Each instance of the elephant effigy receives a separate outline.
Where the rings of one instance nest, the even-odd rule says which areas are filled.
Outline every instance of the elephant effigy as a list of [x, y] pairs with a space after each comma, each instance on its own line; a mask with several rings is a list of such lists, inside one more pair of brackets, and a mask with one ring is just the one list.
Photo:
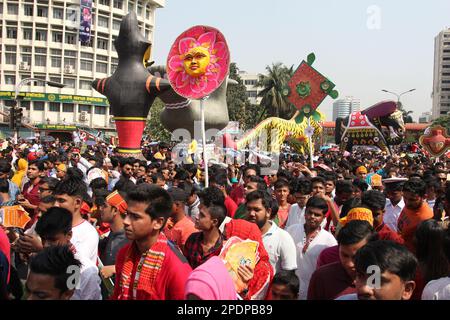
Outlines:
[[[298, 117], [299, 112], [295, 112], [297, 113], [289, 120], [274, 117], [268, 118], [259, 123], [255, 128], [245, 134], [242, 138], [237, 141], [232, 141], [229, 135], [224, 135], [224, 146], [227, 148], [231, 148], [237, 150], [243, 149], [257, 141], [257, 139], [262, 137], [266, 138], [262, 142], [266, 146], [265, 150], [260, 150], [275, 153], [281, 153], [281, 147], [287, 139], [294, 139], [298, 141], [299, 148], [295, 151], [302, 153], [309, 149], [309, 140], [307, 135], [308, 121], [307, 117]], [[309, 125], [313, 129], [312, 134], [313, 141], [322, 134], [322, 128], [321, 123], [324, 118], [323, 114], [316, 110], [316, 111], [320, 117], [311, 117]]]
[[[195, 123], [199, 124], [201, 120], [201, 116], [200, 101], [185, 98], [176, 93], [174, 89], [171, 88], [159, 96], [165, 107], [161, 113], [160, 120], [164, 127], [171, 132], [178, 129], [186, 129], [190, 134], [192, 139], [196, 138]], [[209, 98], [203, 101], [205, 108], [205, 130], [214, 129], [221, 130], [227, 126], [229, 121], [228, 107], [226, 100], [227, 86], [237, 84], [235, 80], [227, 78], [216, 90], [209, 95]], [[164, 78], [166, 77], [166, 66], [151, 66], [148, 69], [153, 75]]]
[[169, 81], [152, 75], [148, 71], [143, 63], [150, 54], [151, 44], [139, 31], [138, 22], [135, 12], [130, 12], [123, 19], [120, 26], [119, 34], [114, 43], [119, 59], [118, 66], [112, 76], [102, 79], [97, 79], [92, 82], [92, 87], [97, 91], [107, 97], [110, 104], [116, 127], [118, 133], [119, 141], [118, 153], [124, 156], [131, 156], [143, 158], [140, 145], [147, 118], [150, 108], [156, 97], [162, 94], [171, 88]]
[[335, 137], [336, 144], [340, 145], [341, 150], [345, 150], [351, 152], [353, 146], [360, 145], [375, 146], [390, 154], [390, 146], [397, 145], [403, 141], [405, 134], [405, 127], [401, 110], [397, 110], [397, 104], [393, 101], [384, 101], [377, 104], [362, 111], [352, 112], [347, 118], [336, 118]]

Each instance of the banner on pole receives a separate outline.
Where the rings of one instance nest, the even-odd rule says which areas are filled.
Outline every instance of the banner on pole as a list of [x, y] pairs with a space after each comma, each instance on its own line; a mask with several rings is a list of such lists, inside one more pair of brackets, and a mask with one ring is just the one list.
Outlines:
[[80, 17], [80, 21], [79, 38], [81, 43], [89, 43], [90, 41], [91, 34], [92, 14], [92, 0], [81, 0], [80, 3], [81, 13]]

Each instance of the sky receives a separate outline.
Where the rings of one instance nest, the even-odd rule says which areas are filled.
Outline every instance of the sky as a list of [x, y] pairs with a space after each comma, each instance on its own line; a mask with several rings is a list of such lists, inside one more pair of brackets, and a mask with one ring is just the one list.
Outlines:
[[[153, 43], [153, 60], [158, 64], [165, 64], [169, 50], [178, 35], [194, 25], [208, 25], [219, 29], [226, 38], [231, 55], [231, 61], [236, 62], [239, 69], [252, 73], [264, 73], [267, 66], [278, 61], [295, 68], [313, 51], [317, 58], [312, 66], [334, 82], [340, 97], [353, 96], [361, 100], [361, 110], [383, 100], [396, 100], [396, 96], [380, 91], [384, 89], [399, 93], [415, 88], [415, 91], [402, 96], [401, 101], [406, 110], [412, 110], [415, 121], [423, 112], [431, 111], [434, 56], [434, 38], [441, 30], [450, 27], [450, 0], [411, 1], [403, 0], [324, 0], [320, 1], [288, 0], [194, 0], [166, 0], [165, 7], [156, 11], [156, 24]], [[328, 96], [318, 108], [331, 120], [333, 99]]]

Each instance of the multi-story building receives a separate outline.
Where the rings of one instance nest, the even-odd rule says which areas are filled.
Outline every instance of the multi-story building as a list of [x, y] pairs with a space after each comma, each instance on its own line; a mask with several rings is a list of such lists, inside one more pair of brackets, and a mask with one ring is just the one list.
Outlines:
[[432, 112], [423, 112], [421, 116], [419, 118], [418, 122], [421, 123], [430, 123], [432, 119]]
[[246, 93], [250, 103], [255, 104], [259, 104], [263, 98], [258, 96], [258, 95], [262, 89], [261, 87], [257, 87], [256, 85], [258, 81], [259, 77], [259, 75], [255, 74], [250, 74], [244, 71], [239, 71], [239, 75], [241, 78], [246, 88]]
[[351, 112], [358, 111], [360, 110], [360, 100], [355, 98], [351, 96], [346, 96], [345, 98], [337, 100], [333, 103], [333, 121], [335, 121], [337, 117], [342, 118], [344, 118], [348, 116]]
[[0, 110], [4, 115], [13, 104], [15, 85], [25, 78], [31, 77], [66, 84], [63, 89], [47, 86], [40, 82], [20, 88], [27, 95], [18, 103], [24, 110], [24, 122], [32, 125], [43, 124], [56, 124], [79, 125], [104, 131], [114, 130], [114, 124], [107, 99], [91, 88], [92, 79], [107, 77], [114, 72], [118, 64], [118, 56], [113, 44], [114, 39], [118, 36], [122, 17], [132, 10], [136, 12], [142, 34], [153, 43], [156, 9], [164, 7], [166, 0], [94, 0], [92, 6], [92, 21], [90, 42], [84, 44], [79, 41], [80, 17], [80, 0], [5, 0], [0, 3]]
[[434, 66], [433, 89], [432, 96], [433, 100], [432, 115], [433, 120], [441, 116], [449, 114], [450, 110], [450, 27], [440, 32], [435, 38]]

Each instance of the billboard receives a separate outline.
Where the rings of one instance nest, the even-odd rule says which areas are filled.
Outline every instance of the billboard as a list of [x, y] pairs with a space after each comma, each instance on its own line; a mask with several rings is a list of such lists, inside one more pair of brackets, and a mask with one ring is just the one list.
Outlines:
[[90, 41], [91, 34], [92, 14], [92, 0], [81, 0], [80, 3], [81, 14], [80, 15], [80, 21], [79, 38], [81, 43], [89, 43]]

